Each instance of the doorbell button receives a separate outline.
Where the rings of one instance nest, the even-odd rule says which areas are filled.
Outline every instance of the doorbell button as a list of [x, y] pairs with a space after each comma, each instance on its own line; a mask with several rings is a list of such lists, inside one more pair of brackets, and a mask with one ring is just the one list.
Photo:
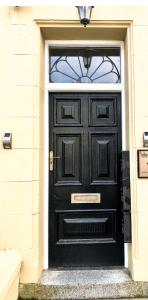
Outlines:
[[3, 148], [6, 149], [11, 149], [12, 147], [12, 133], [4, 133], [3, 138]]

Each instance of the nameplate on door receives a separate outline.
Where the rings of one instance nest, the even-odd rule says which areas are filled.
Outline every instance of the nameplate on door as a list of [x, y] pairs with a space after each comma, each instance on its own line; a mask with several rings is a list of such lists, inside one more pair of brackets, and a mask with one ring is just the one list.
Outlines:
[[144, 150], [140, 149], [142, 150], [138, 150], [138, 177], [141, 178], [148, 178], [148, 150]]
[[82, 203], [101, 203], [101, 194], [99, 193], [74, 193], [76, 194], [71, 194], [71, 203], [75, 204]]

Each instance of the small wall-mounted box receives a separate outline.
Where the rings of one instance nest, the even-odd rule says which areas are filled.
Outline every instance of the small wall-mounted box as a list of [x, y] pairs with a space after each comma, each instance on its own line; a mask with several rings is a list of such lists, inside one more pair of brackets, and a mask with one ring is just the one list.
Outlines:
[[148, 147], [148, 132], [144, 132], [143, 137], [143, 147]]
[[12, 147], [12, 133], [4, 133], [3, 138], [3, 148], [6, 149], [11, 149]]

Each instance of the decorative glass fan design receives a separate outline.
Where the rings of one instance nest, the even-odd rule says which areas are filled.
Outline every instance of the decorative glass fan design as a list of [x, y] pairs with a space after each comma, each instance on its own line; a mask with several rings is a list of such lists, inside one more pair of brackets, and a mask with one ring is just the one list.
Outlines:
[[57, 83], [121, 83], [120, 68], [120, 55], [115, 54], [110, 56], [108, 55], [100, 55], [100, 52], [97, 56], [97, 49], [95, 54], [90, 55], [90, 51], [88, 52], [81, 53], [80, 49], [78, 54], [74, 51], [68, 55], [62, 56], [55, 55], [58, 54], [59, 54], [59, 51], [55, 51], [55, 54], [50, 56], [50, 74], [49, 78], [50, 82]]

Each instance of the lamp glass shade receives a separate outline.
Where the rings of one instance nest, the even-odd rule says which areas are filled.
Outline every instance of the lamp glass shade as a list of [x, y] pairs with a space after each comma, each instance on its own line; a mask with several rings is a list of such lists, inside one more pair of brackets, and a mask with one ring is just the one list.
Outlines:
[[88, 23], [89, 24], [91, 16], [92, 8], [95, 6], [77, 6], [78, 11], [81, 24], [83, 24], [85, 27]]

